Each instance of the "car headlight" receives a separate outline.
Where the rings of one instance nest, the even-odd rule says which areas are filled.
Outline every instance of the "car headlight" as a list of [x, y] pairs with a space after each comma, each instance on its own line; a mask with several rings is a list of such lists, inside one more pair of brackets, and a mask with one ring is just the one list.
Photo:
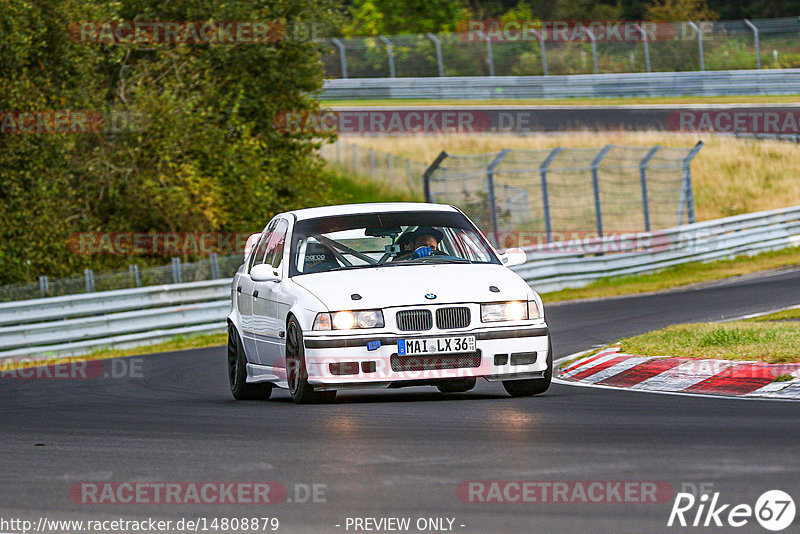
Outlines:
[[357, 329], [380, 328], [384, 326], [384, 320], [381, 310], [363, 310], [359, 311], [351, 311], [325, 312], [317, 314], [312, 329], [315, 330], [346, 330]]
[[481, 304], [481, 321], [486, 322], [509, 321], [516, 321], [528, 319], [538, 319], [541, 315], [536, 301], [515, 301], [485, 304]]

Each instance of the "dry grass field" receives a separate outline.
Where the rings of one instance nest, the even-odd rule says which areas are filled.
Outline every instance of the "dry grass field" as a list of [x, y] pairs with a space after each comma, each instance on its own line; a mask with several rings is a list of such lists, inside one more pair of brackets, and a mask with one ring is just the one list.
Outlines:
[[491, 135], [467, 134], [370, 137], [343, 137], [344, 141], [410, 158], [419, 161], [431, 162], [442, 149], [453, 154], [472, 154], [496, 151], [505, 148], [599, 147], [608, 144], [642, 146], [659, 144], [668, 147], [690, 148], [700, 139], [706, 144], [692, 163], [692, 171], [697, 221], [796, 205], [800, 205], [800, 146], [786, 141], [753, 140], [713, 135], [691, 135], [660, 132], [615, 132], [605, 133], [579, 132], [577, 133], [529, 135]]

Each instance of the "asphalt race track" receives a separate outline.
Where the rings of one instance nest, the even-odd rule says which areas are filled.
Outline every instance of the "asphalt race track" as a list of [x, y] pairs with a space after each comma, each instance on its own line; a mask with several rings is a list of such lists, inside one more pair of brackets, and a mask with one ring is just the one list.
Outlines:
[[[228, 391], [223, 347], [140, 357], [141, 377], [70, 380], [0, 380], [0, 516], [34, 519], [252, 517], [279, 517], [281, 532], [345, 532], [347, 517], [382, 517], [454, 518], [454, 532], [737, 532], [766, 532], [753, 520], [744, 528], [666, 528], [673, 499], [660, 503], [540, 503], [506, 504], [464, 503], [455, 492], [463, 481], [666, 481], [677, 493], [686, 484], [712, 486], [721, 503], [753, 505], [765, 490], [783, 489], [800, 504], [800, 405], [790, 402], [692, 397], [596, 389], [555, 384], [544, 396], [512, 400], [499, 385], [482, 382], [469, 394], [441, 395], [432, 388], [346, 392], [332, 405], [293, 406], [286, 391], [277, 392], [269, 402], [235, 402]], [[547, 307], [557, 357], [672, 323], [718, 319], [800, 304], [800, 270], [666, 293]], [[324, 484], [325, 494], [315, 501], [260, 505], [207, 505], [77, 504], [70, 499], [69, 487], [83, 481], [274, 481], [287, 486], [290, 500], [302, 485]], [[796, 531], [799, 519], [787, 531]]]

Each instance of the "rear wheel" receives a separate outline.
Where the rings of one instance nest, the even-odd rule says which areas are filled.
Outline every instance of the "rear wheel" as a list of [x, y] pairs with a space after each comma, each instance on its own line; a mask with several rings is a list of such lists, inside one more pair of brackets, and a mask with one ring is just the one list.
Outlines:
[[456, 379], [444, 381], [436, 385], [439, 391], [443, 393], [460, 393], [472, 390], [476, 384], [476, 378], [466, 378], [464, 379]]
[[229, 384], [234, 398], [238, 400], [265, 400], [269, 398], [272, 392], [273, 384], [269, 383], [247, 383], [246, 360], [242, 343], [237, 330], [233, 324], [229, 324], [228, 331], [227, 357]]
[[547, 391], [551, 383], [553, 367], [552, 347], [552, 343], [548, 337], [548, 344], [547, 367], [543, 378], [518, 380], [509, 380], [501, 382], [505, 389], [512, 397], [521, 397], [537, 395]]
[[286, 368], [288, 388], [293, 400], [297, 404], [305, 404], [317, 402], [332, 402], [336, 396], [336, 391], [315, 392], [313, 388], [308, 382], [308, 377], [304, 353], [304, 347], [301, 327], [293, 316], [289, 322], [287, 327], [286, 350]]

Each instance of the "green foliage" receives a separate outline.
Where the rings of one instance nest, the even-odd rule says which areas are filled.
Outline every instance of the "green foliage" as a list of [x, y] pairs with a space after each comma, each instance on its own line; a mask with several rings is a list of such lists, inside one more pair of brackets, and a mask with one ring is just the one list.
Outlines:
[[469, 12], [460, 0], [354, 0], [351, 9], [352, 21], [346, 28], [346, 35], [391, 35], [398, 34], [454, 31], [460, 21], [469, 17]]
[[138, 127], [115, 132], [72, 134], [3, 134], [0, 143], [0, 283], [29, 279], [42, 273], [57, 277], [87, 266], [130, 264], [130, 258], [77, 256], [68, 250], [67, 239], [72, 232], [99, 231], [146, 232], [195, 231], [246, 231], [259, 227], [276, 211], [328, 202], [332, 189], [319, 178], [324, 163], [314, 154], [318, 141], [305, 134], [287, 134], [272, 127], [276, 113], [318, 109], [314, 94], [322, 85], [321, 48], [310, 39], [285, 39], [270, 43], [204, 44], [149, 43], [103, 44], [71, 41], [67, 29], [70, 23], [89, 20], [202, 21], [276, 21], [286, 25], [332, 23], [338, 20], [333, 2], [312, 0], [158, 2], [154, 0], [124, 0], [112, 3], [75, 0], [43, 0], [31, 4], [22, 0], [5, 0], [0, 16], [5, 41], [0, 50], [0, 67], [7, 75], [0, 78], [0, 111], [89, 110], [107, 113], [130, 113], [139, 118]]

